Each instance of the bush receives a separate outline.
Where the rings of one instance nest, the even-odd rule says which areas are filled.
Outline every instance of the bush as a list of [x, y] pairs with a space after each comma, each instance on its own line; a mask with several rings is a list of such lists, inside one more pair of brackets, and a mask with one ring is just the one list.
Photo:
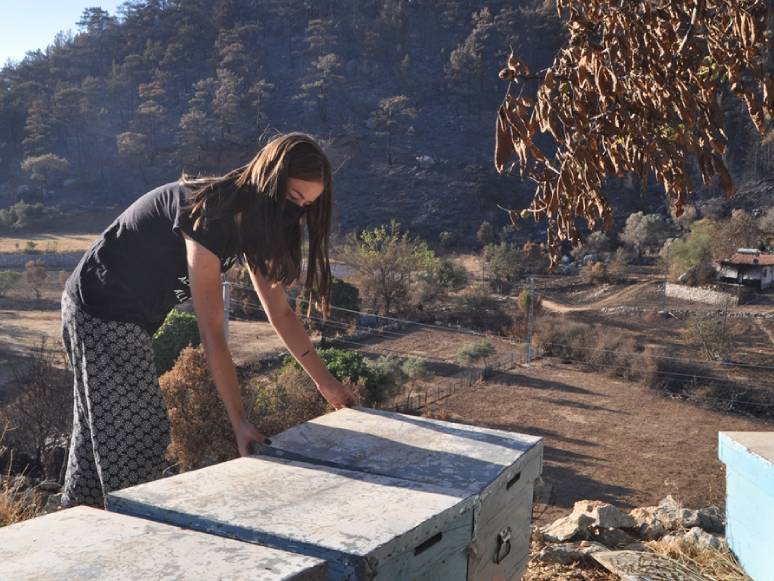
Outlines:
[[[321, 321], [309, 320], [306, 326], [320, 332], [325, 336], [340, 334], [346, 332], [342, 325], [357, 325], [359, 314], [355, 312], [360, 310], [360, 297], [358, 287], [333, 276], [331, 287], [330, 302], [332, 306], [330, 317], [331, 324], [326, 324]], [[296, 312], [305, 317], [309, 306], [308, 293], [303, 289], [295, 299]], [[316, 318], [321, 318], [322, 314], [313, 307], [310, 315]]]
[[580, 273], [583, 281], [590, 284], [600, 284], [609, 282], [610, 278], [608, 273], [606, 264], [601, 262], [597, 262], [588, 264], [582, 267]]
[[728, 359], [734, 350], [735, 336], [729, 328], [726, 316], [716, 317], [710, 317], [694, 316], [689, 319], [687, 333], [688, 341], [710, 361]]
[[[335, 348], [319, 349], [318, 353], [334, 377], [343, 383], [353, 384], [367, 406], [384, 401], [392, 392], [400, 379], [386, 373], [386, 368], [370, 365], [363, 354], [358, 352]], [[286, 357], [281, 372], [290, 367], [301, 370], [300, 366], [294, 358]]]
[[175, 309], [173, 309], [167, 316], [163, 324], [156, 332], [153, 337], [153, 348], [157, 374], [164, 373], [172, 368], [178, 356], [185, 347], [200, 345], [200, 339], [198, 327], [195, 315]]
[[25, 265], [25, 274], [27, 282], [32, 288], [37, 301], [42, 298], [41, 288], [48, 276], [44, 263], [40, 260], [30, 260]]
[[6, 292], [16, 285], [21, 278], [21, 274], [14, 271], [5, 270], [0, 272], [0, 296], [4, 296]]
[[490, 357], [496, 353], [495, 348], [490, 341], [485, 339], [478, 341], [464, 344], [457, 350], [456, 357], [459, 364], [466, 366], [473, 365], [482, 359], [486, 367], [486, 359]]
[[441, 288], [447, 291], [452, 291], [459, 290], [467, 286], [469, 278], [468, 273], [464, 266], [451, 259], [441, 259], [437, 271], [436, 278], [438, 283]]
[[236, 441], [227, 414], [209, 373], [204, 350], [200, 347], [184, 347], [171, 370], [161, 376], [159, 382], [166, 404], [170, 423], [171, 441], [167, 451], [168, 459], [178, 463], [181, 471], [194, 469], [213, 461], [224, 461], [238, 456]]
[[662, 252], [668, 269], [670, 279], [676, 281], [681, 278], [684, 283], [694, 285], [705, 284], [714, 278], [713, 255], [713, 242], [718, 232], [718, 225], [710, 220], [705, 219], [692, 223], [690, 232], [685, 239], [672, 241]]
[[31, 204], [27, 204], [22, 200], [5, 209], [0, 209], [0, 228], [18, 229], [26, 227], [38, 220], [45, 217], [48, 212], [41, 203]]
[[451, 309], [438, 312], [435, 318], [449, 324], [459, 325], [466, 328], [503, 334], [511, 327], [513, 322], [512, 318], [504, 309], [501, 302], [492, 297], [490, 293], [479, 287], [466, 289], [460, 296], [450, 297]]
[[490, 244], [484, 247], [483, 253], [483, 257], [486, 262], [490, 283], [493, 289], [502, 292], [507, 292], [523, 273], [523, 268], [521, 260], [522, 254], [516, 245], [508, 242], [501, 242], [498, 244]]

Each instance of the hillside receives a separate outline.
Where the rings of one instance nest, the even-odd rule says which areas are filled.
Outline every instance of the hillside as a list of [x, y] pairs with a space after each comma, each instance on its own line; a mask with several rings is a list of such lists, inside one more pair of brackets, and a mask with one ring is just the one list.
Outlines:
[[[85, 11], [75, 36], [59, 35], [46, 50], [31, 53], [20, 63], [6, 65], [0, 73], [0, 208], [22, 199], [58, 207], [66, 213], [85, 208], [121, 207], [154, 185], [177, 178], [182, 170], [216, 174], [252, 158], [263, 137], [274, 131], [302, 130], [325, 140], [335, 166], [339, 224], [345, 230], [381, 223], [394, 216], [430, 240], [446, 229], [471, 242], [480, 221], [506, 222], [496, 203], [522, 208], [532, 195], [532, 186], [513, 177], [496, 175], [492, 162], [495, 113], [506, 87], [497, 75], [510, 45], [537, 70], [549, 64], [563, 42], [563, 30], [552, 3], [541, 0], [470, 2], [350, 0], [346, 2], [283, 3], [270, 0], [251, 2], [236, 0], [147, 0], [124, 3], [116, 17], [96, 7]], [[736, 99], [724, 99], [732, 148], [728, 162], [737, 181], [755, 184], [772, 169], [771, 147], [754, 145], [749, 123]], [[609, 184], [619, 224], [634, 210], [664, 207], [664, 195], [642, 196], [631, 180]], [[22, 162], [51, 154], [37, 174]], [[539, 224], [521, 232], [523, 237], [543, 238]]]

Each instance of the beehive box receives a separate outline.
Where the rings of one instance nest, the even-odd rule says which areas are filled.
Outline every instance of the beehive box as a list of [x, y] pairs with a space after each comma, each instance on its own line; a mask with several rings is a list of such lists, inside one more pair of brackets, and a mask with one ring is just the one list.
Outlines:
[[719, 432], [719, 458], [726, 466], [726, 536], [728, 543], [747, 573], [755, 581], [774, 581], [774, 475], [774, 432]]
[[465, 579], [467, 547], [472, 526], [472, 505], [464, 501], [465, 493], [422, 483], [281, 459], [254, 456], [234, 460], [111, 493], [107, 500], [110, 510], [327, 560], [329, 579], [344, 580], [367, 579], [430, 579], [448, 581]]
[[282, 457], [286, 451], [324, 462], [333, 463], [360, 471], [431, 484], [458, 491], [474, 500], [474, 516], [467, 578], [473, 580], [520, 579], [528, 558], [533, 486], [542, 469], [542, 439], [532, 436], [364, 408], [342, 410], [319, 417], [272, 437], [272, 446], [263, 450], [271, 455]]
[[88, 507], [76, 507], [9, 526], [0, 529], [0, 579], [32, 581], [68, 580], [121, 581], [226, 579], [237, 581], [278, 580], [319, 581], [326, 579], [326, 564], [321, 560], [199, 533]]

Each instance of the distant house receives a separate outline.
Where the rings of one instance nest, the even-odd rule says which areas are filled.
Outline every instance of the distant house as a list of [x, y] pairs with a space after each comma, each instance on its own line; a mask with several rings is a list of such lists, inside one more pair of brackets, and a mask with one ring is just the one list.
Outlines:
[[718, 277], [721, 281], [753, 286], [763, 290], [768, 288], [774, 284], [774, 254], [761, 253], [759, 250], [739, 248], [733, 256], [720, 262]]

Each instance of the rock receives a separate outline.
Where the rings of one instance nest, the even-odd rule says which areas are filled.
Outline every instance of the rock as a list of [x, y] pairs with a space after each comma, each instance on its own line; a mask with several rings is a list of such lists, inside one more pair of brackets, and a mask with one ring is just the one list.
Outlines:
[[592, 542], [584, 542], [579, 544], [571, 543], [567, 543], [548, 545], [543, 548], [538, 555], [537, 559], [544, 562], [566, 565], [573, 562], [581, 560], [588, 555], [607, 550], [605, 546]]
[[562, 542], [586, 535], [588, 527], [593, 526], [606, 529], [613, 528], [627, 528], [636, 526], [632, 517], [621, 512], [610, 504], [599, 501], [584, 500], [576, 502], [571, 514], [558, 520], [542, 529], [545, 539], [552, 542]]
[[662, 522], [655, 517], [655, 512], [657, 507], [643, 507], [633, 509], [629, 514], [634, 520], [636, 533], [641, 539], [648, 540], [656, 540], [661, 538], [667, 532]]
[[688, 532], [671, 534], [663, 537], [662, 542], [682, 544], [694, 546], [700, 549], [722, 549], [725, 543], [724, 539], [718, 536], [706, 532], [699, 527], [692, 527]]
[[62, 493], [54, 494], [49, 496], [43, 509], [43, 514], [48, 514], [56, 511], [62, 509], [61, 501]]
[[622, 548], [635, 542], [635, 538], [623, 531], [617, 528], [607, 528], [593, 527], [590, 531], [590, 539], [610, 548]]
[[725, 533], [725, 520], [720, 510], [714, 506], [698, 509], [699, 522], [699, 526], [704, 530], [711, 533]]
[[581, 513], [577, 514], [573, 512], [569, 515], [555, 521], [551, 524], [541, 529], [545, 540], [552, 542], [564, 542], [586, 533], [587, 528], [594, 523], [594, 519], [587, 515]]
[[599, 501], [577, 501], [574, 506], [573, 512], [580, 512], [590, 515], [594, 520], [594, 526], [602, 528], [629, 528], [635, 526], [635, 522], [631, 516], [622, 512], [612, 505]]

